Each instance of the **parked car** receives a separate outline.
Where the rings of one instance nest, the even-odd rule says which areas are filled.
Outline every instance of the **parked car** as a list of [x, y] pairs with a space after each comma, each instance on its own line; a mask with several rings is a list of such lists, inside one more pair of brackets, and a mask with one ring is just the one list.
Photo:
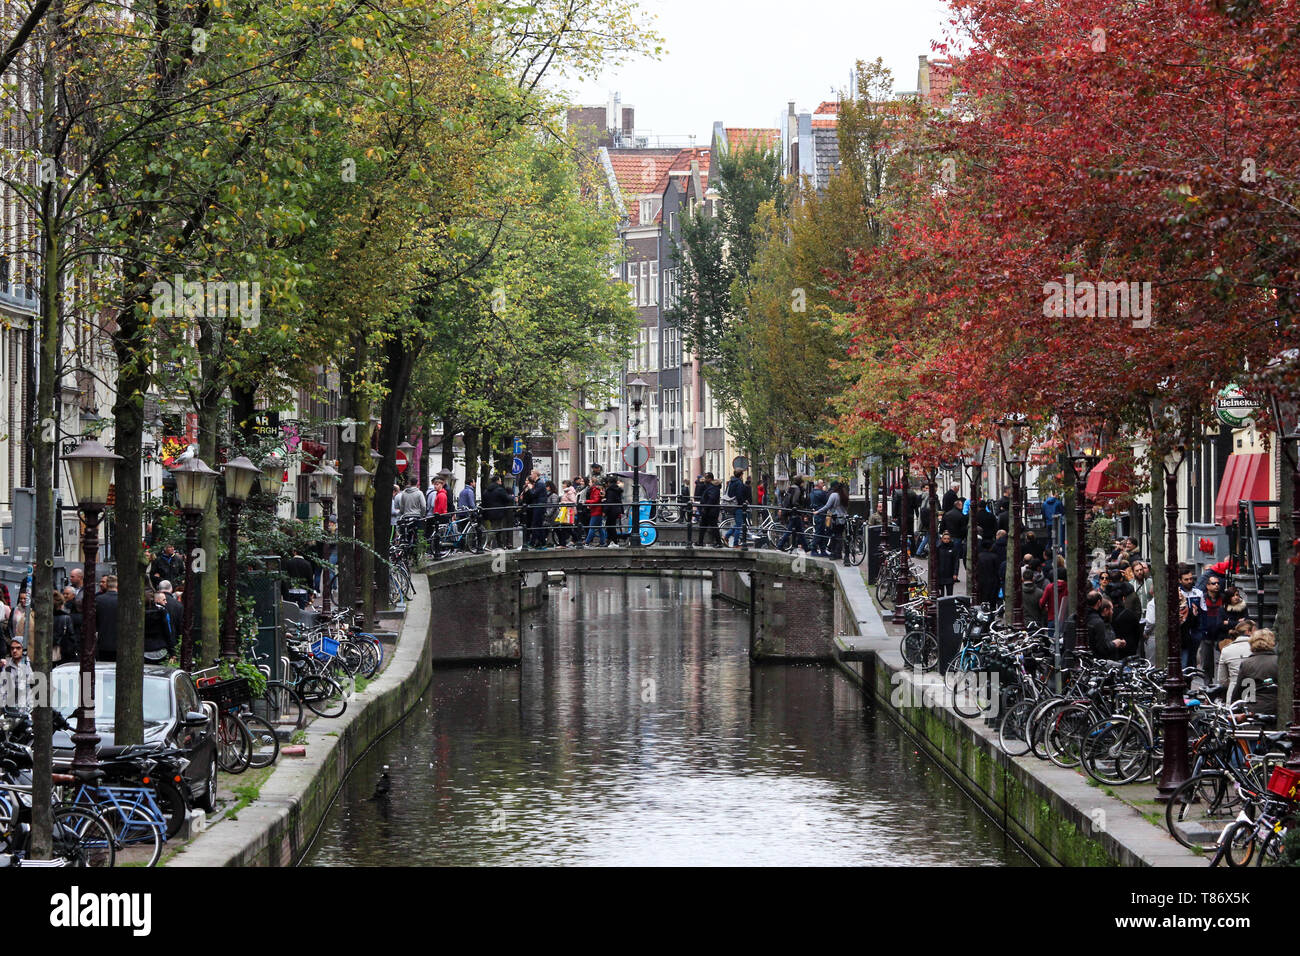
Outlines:
[[[145, 665], [143, 669], [143, 742], [189, 750], [189, 763], [183, 772], [187, 802], [209, 812], [215, 811], [217, 769], [216, 727], [200, 700], [191, 675], [186, 671], [160, 665]], [[99, 662], [95, 668], [96, 731], [101, 739], [96, 750], [106, 757], [116, 752], [113, 734], [116, 691], [115, 663]], [[57, 665], [52, 671], [51, 703], [75, 727], [79, 666], [75, 661]], [[70, 731], [59, 731], [54, 736], [55, 761], [70, 760], [73, 747]]]

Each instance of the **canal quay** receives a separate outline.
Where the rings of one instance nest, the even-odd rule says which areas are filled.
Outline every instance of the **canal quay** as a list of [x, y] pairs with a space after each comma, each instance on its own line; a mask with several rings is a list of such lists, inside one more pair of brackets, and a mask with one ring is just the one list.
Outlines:
[[[387, 669], [356, 697], [344, 718], [307, 729], [306, 757], [277, 766], [252, 804], [200, 837], [168, 865], [376, 866], [519, 865], [1203, 866], [1138, 808], [1086, 784], [1080, 774], [1001, 754], [989, 729], [934, 705], [897, 707], [898, 688], [913, 679], [897, 657], [898, 639], [882, 621], [857, 568], [784, 558], [782, 588], [773, 565], [742, 571], [665, 570], [661, 551], [654, 559], [612, 555], [587, 573], [541, 573], [492, 555], [441, 563], [418, 580]], [[777, 647], [781, 628], [799, 630], [806, 618], [766, 610], [766, 630], [756, 622], [751, 585], [765, 573], [776, 591], [794, 595], [799, 578], [815, 582], [834, 607], [814, 615], [824, 632], [800, 647], [832, 649], [826, 655], [755, 657], [756, 634]], [[480, 603], [482, 614], [497, 613], [496, 631], [485, 631], [478, 620], [441, 613], [449, 586], [465, 588], [476, 567], [516, 603], [513, 621], [505, 620], [502, 597]], [[476, 634], [495, 634], [485, 646], [503, 659], [462, 657]]]

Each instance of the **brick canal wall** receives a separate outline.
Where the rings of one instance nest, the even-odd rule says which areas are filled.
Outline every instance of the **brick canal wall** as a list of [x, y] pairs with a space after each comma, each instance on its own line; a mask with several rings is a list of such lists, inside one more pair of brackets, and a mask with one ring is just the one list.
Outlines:
[[[998, 748], [995, 733], [980, 721], [965, 721], [945, 706], [928, 703], [922, 689], [914, 689], [898, 650], [898, 639], [887, 633], [857, 568], [839, 569], [836, 590], [837, 664], [872, 696], [875, 706], [898, 723], [921, 748], [1018, 843], [1040, 864], [1055, 866], [1201, 866], [1206, 861], [1177, 844], [1159, 825], [1145, 818], [1133, 806], [1094, 787], [1077, 771], [1060, 769], [1033, 757], [1010, 758]], [[863, 660], [845, 659], [863, 655]]]

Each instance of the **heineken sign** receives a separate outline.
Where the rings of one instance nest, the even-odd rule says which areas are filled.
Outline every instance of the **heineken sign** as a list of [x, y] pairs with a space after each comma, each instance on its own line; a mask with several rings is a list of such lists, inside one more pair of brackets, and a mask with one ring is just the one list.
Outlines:
[[1228, 385], [1220, 391], [1215, 404], [1216, 415], [1222, 423], [1233, 428], [1240, 428], [1253, 420], [1260, 407], [1260, 402], [1247, 396], [1238, 385]]

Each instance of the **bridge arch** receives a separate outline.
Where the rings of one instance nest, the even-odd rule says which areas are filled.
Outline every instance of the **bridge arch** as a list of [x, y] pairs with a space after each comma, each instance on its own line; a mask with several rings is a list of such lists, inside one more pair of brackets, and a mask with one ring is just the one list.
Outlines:
[[755, 661], [833, 660], [834, 639], [843, 611], [836, 582], [837, 571], [830, 561], [772, 551], [682, 547], [678, 548], [573, 549], [521, 552], [507, 551], [444, 558], [427, 570], [434, 625], [433, 664], [518, 664], [521, 658], [520, 636], [523, 613], [544, 604], [549, 571], [561, 571], [567, 574], [711, 571], [715, 589], [732, 602], [747, 605], [750, 616], [750, 652]]

